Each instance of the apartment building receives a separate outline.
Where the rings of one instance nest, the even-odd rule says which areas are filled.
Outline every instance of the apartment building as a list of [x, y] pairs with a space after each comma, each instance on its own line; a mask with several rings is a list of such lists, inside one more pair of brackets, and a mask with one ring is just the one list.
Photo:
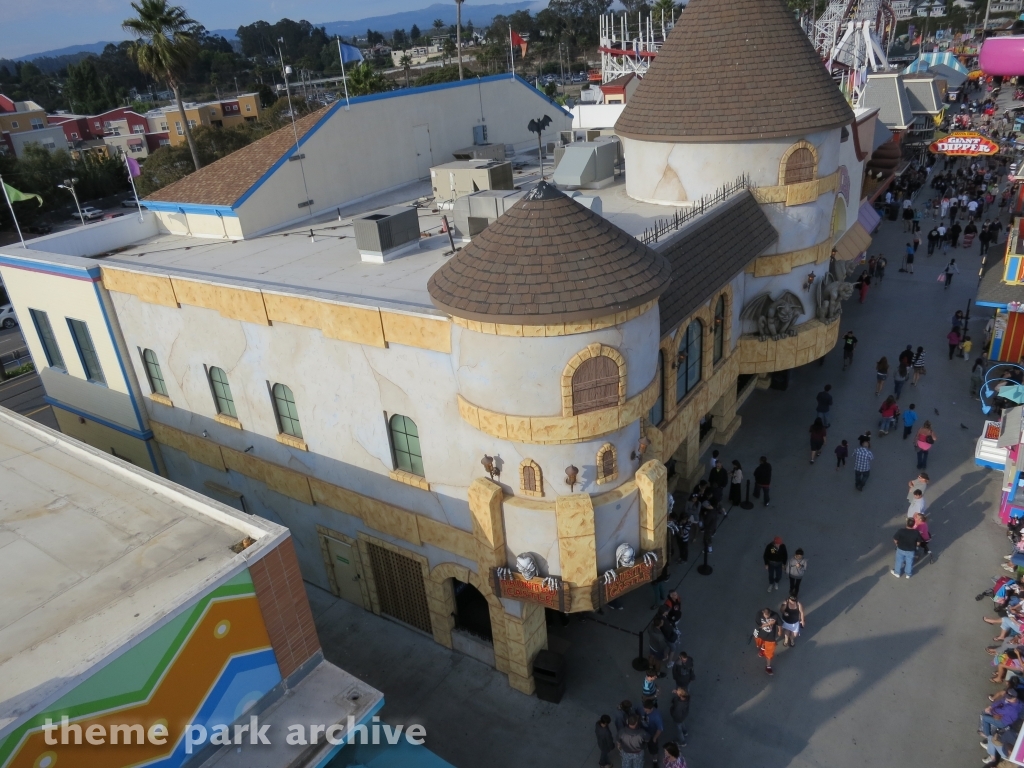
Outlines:
[[64, 142], [61, 132], [49, 128], [45, 111], [41, 106], [32, 101], [15, 101], [0, 93], [0, 152], [7, 152], [16, 156], [21, 155], [26, 145], [35, 144], [50, 149], [64, 147]]
[[185, 118], [175, 105], [151, 111], [146, 116], [152, 126], [156, 123], [161, 132], [166, 132], [171, 146], [178, 146], [186, 141], [183, 121], [187, 120], [192, 128], [202, 125], [217, 127], [228, 127], [257, 120], [261, 112], [260, 102], [258, 93], [244, 93], [235, 98], [201, 103], [185, 103]]

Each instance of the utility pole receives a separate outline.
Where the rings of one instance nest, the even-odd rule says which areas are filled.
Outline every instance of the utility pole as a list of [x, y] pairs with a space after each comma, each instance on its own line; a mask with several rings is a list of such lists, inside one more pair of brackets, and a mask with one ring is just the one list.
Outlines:
[[986, 10], [983, 24], [982, 33], [982, 41], [984, 41], [988, 23], [989, 19], [989, 15], [991, 0], [987, 0], [986, 5]]
[[463, 0], [455, 0], [457, 8], [456, 40], [458, 64], [459, 80], [463, 80], [463, 66], [462, 53], [461, 30], [461, 7]]

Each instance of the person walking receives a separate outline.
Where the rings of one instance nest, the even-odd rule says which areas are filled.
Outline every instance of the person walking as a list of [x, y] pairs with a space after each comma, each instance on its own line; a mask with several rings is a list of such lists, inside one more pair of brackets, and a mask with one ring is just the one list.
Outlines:
[[947, 341], [949, 349], [949, 360], [952, 360], [958, 349], [961, 342], [961, 337], [959, 328], [955, 326], [951, 330], [947, 335]]
[[656, 616], [652, 622], [648, 632], [648, 659], [650, 667], [657, 677], [665, 677], [666, 673], [661, 671], [662, 664], [666, 661], [669, 651], [669, 643], [662, 628], [664, 622], [661, 616]]
[[645, 732], [640, 726], [640, 719], [638, 715], [631, 713], [626, 722], [626, 727], [619, 733], [616, 744], [621, 756], [621, 768], [644, 768], [644, 753], [649, 739]]
[[875, 396], [879, 395], [883, 388], [888, 375], [889, 365], [886, 357], [884, 355], [876, 364], [876, 383]]
[[679, 750], [679, 746], [685, 746], [685, 743], [681, 744], [677, 744], [673, 742], [669, 742], [664, 745], [664, 768], [687, 768], [687, 764], [685, 758], [681, 757]]
[[758, 465], [755, 469], [753, 474], [755, 483], [754, 498], [760, 498], [763, 493], [765, 507], [770, 507], [769, 495], [772, 477], [772, 467], [765, 456], [761, 456]]
[[687, 744], [688, 733], [683, 724], [689, 714], [690, 696], [687, 690], [682, 687], [677, 687], [673, 692], [671, 699], [669, 708], [670, 716], [675, 727], [677, 740], [679, 745], [685, 747]]
[[927, 255], [929, 256], [933, 254], [939, 241], [939, 235], [936, 227], [933, 227], [928, 233], [926, 237], [927, 247]]
[[979, 393], [984, 382], [985, 369], [984, 360], [981, 358], [977, 358], [974, 363], [972, 369], [970, 383], [970, 396], [975, 399], [980, 399]]
[[813, 422], [809, 429], [810, 437], [810, 448], [811, 452], [810, 459], [810, 463], [813, 464], [816, 458], [820, 455], [827, 438], [827, 431], [820, 417]]
[[905, 271], [909, 274], [914, 274], [914, 262], [916, 253], [916, 249], [911, 243], [907, 243], [905, 255]]
[[743, 472], [739, 461], [733, 460], [730, 475], [729, 499], [732, 506], [737, 506], [741, 504], [742, 500], [742, 492]]
[[755, 617], [754, 641], [758, 651], [758, 655], [766, 660], [766, 671], [768, 675], [773, 675], [772, 662], [777, 641], [781, 631], [781, 619], [780, 615], [766, 606], [758, 612]]
[[807, 566], [807, 562], [802, 549], [797, 549], [787, 565], [787, 573], [789, 580], [789, 594], [794, 597], [798, 596], [800, 589], [802, 580], [806, 572]]
[[887, 260], [882, 254], [878, 254], [875, 272], [877, 284], [881, 285], [884, 277]]
[[923, 513], [925, 509], [925, 503], [923, 491], [919, 489], [917, 489], [911, 492], [911, 499], [908, 505], [907, 517], [913, 519], [915, 515]]
[[950, 228], [949, 232], [950, 244], [954, 249], [959, 247], [959, 239], [963, 229], [959, 223], [954, 223]]
[[895, 563], [891, 573], [898, 578], [903, 575], [909, 580], [912, 575], [913, 565], [917, 548], [923, 541], [920, 532], [914, 529], [914, 519], [907, 519], [904, 527], [896, 532], [893, 540], [896, 545]]
[[908, 409], [903, 412], [903, 439], [906, 440], [909, 436], [918, 418], [915, 408], [916, 408], [915, 404], [911, 403]]
[[640, 719], [640, 724], [647, 737], [646, 747], [652, 762], [652, 768], [657, 768], [659, 759], [659, 740], [664, 731], [664, 722], [658, 706], [657, 698], [643, 700], [642, 709], [637, 712]]
[[842, 370], [845, 371], [848, 366], [852, 365], [854, 350], [858, 342], [852, 330], [846, 332], [842, 340], [843, 345], [842, 349], [843, 359], [843, 363]]
[[888, 396], [879, 409], [880, 416], [879, 425], [879, 436], [887, 435], [892, 428], [899, 413], [899, 408], [893, 395]]
[[872, 462], [874, 457], [869, 447], [871, 442], [862, 439], [859, 446], [854, 452], [855, 488], [860, 491], [863, 491], [869, 476]]
[[868, 292], [871, 282], [871, 277], [865, 269], [859, 277], [856, 284], [859, 288], [859, 303], [865, 303]]
[[832, 387], [831, 384], [826, 384], [821, 392], [816, 395], [816, 416], [821, 419], [826, 428], [830, 427], [829, 415], [830, 409], [834, 401], [831, 392]]
[[836, 471], [839, 471], [840, 467], [845, 466], [849, 453], [848, 443], [847, 440], [842, 440], [840, 444], [836, 447], [835, 451], [837, 463], [836, 466]]
[[948, 289], [952, 280], [954, 272], [959, 274], [959, 268], [957, 267], [955, 259], [950, 259], [943, 271], [945, 282], [944, 288]]
[[788, 555], [786, 547], [781, 537], [776, 536], [765, 548], [763, 558], [765, 568], [768, 572], [768, 591], [778, 590], [778, 586], [784, 569], [788, 562]]
[[681, 688], [688, 691], [690, 684], [695, 680], [694, 661], [685, 651], [681, 651], [672, 669], [672, 676], [677, 688]]
[[909, 369], [901, 363], [898, 365], [893, 373], [894, 385], [894, 395], [897, 400], [900, 398], [902, 389], [910, 375]]
[[926, 420], [918, 432], [916, 437], [917, 459], [917, 467], [919, 470], [927, 468], [928, 455], [937, 438], [930, 421]]
[[599, 768], [611, 768], [610, 754], [615, 748], [615, 739], [610, 729], [611, 719], [610, 715], [602, 714], [595, 726], [595, 732], [597, 744], [599, 751]]
[[729, 474], [722, 465], [722, 461], [718, 460], [709, 475], [708, 481], [714, 500], [716, 507], [720, 507], [726, 489], [729, 484]]
[[898, 357], [898, 362], [909, 369], [912, 365], [914, 354], [912, 345], [908, 344]]
[[779, 611], [782, 629], [783, 645], [795, 648], [795, 639], [800, 634], [801, 628], [805, 626], [805, 618], [802, 604], [798, 600], [796, 596], [791, 594], [780, 606]]
[[921, 548], [922, 556], [922, 560], [926, 555], [931, 563], [933, 557], [929, 548], [929, 544], [932, 538], [930, 532], [926, 516], [923, 512], [919, 512], [914, 515], [914, 528], [921, 534], [922, 540]]
[[[923, 498], [930, 480], [929, 475], [922, 470], [914, 479], [908, 482], [908, 489], [907, 500], [908, 504], [912, 503], [915, 498], [915, 492], [920, 490]], [[922, 505], [922, 512], [924, 507]]]
[[925, 352], [923, 347], [919, 346], [914, 354], [912, 363], [913, 371], [913, 379], [911, 383], [912, 386], [916, 386], [922, 376], [927, 374], [925, 366]]

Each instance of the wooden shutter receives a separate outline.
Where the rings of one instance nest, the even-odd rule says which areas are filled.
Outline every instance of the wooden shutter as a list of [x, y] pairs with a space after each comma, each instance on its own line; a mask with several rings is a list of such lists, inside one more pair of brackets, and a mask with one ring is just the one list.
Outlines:
[[428, 634], [432, 632], [432, 628], [425, 590], [422, 567], [419, 562], [374, 544], [367, 543], [376, 591], [381, 612], [397, 619]]
[[617, 363], [609, 357], [601, 356], [585, 360], [574, 373], [572, 379], [573, 413], [575, 415], [613, 406], [618, 405], [619, 372]]
[[537, 491], [536, 472], [534, 467], [528, 465], [523, 467], [523, 490], [528, 491]]
[[606, 478], [610, 477], [616, 473], [615, 464], [615, 459], [613, 451], [610, 449], [604, 452], [601, 457], [602, 471], [602, 475]]
[[784, 184], [791, 184], [809, 181], [814, 178], [815, 162], [813, 153], [805, 147], [801, 147], [792, 153], [787, 160], [784, 178]]

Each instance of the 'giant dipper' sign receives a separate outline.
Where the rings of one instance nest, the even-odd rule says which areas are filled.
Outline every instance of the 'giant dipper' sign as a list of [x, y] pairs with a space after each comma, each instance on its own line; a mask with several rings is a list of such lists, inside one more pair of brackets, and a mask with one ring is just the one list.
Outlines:
[[998, 144], [975, 132], [955, 132], [932, 143], [929, 147], [929, 151], [935, 154], [941, 154], [949, 156], [968, 156], [991, 155], [998, 153], [999, 149]]

